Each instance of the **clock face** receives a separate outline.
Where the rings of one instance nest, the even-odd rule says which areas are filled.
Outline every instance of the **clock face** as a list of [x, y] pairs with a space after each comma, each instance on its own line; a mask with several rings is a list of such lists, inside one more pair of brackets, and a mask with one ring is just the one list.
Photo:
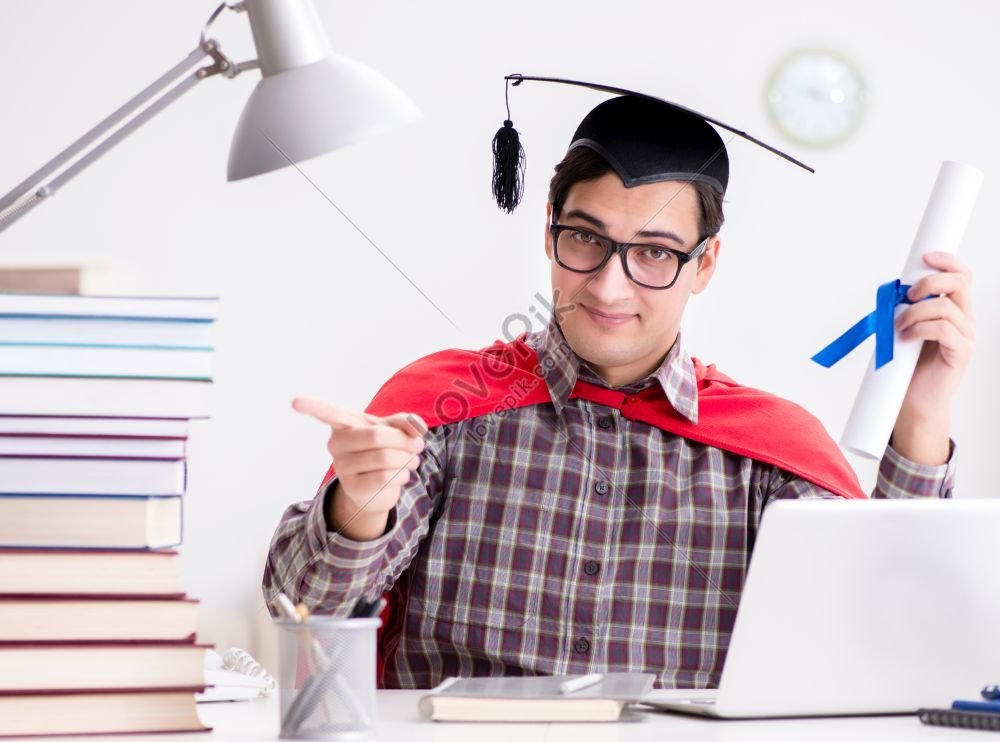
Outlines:
[[802, 144], [821, 146], [831, 145], [844, 140], [857, 128], [863, 114], [865, 93], [864, 84], [858, 72], [845, 58], [831, 51], [807, 50], [794, 53], [782, 61], [771, 76], [767, 89], [767, 107], [775, 123], [782, 132]]

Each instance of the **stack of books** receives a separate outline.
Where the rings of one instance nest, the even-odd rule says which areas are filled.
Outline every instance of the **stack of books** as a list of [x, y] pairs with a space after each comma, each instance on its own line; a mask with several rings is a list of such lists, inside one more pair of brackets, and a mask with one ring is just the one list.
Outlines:
[[205, 646], [196, 642], [197, 602], [183, 593], [175, 548], [182, 542], [182, 505], [187, 473], [185, 449], [190, 420], [208, 417], [212, 374], [212, 325], [218, 314], [217, 299], [161, 298], [0, 293], [0, 668], [0, 735], [23, 735], [203, 730], [193, 696], [204, 688]]

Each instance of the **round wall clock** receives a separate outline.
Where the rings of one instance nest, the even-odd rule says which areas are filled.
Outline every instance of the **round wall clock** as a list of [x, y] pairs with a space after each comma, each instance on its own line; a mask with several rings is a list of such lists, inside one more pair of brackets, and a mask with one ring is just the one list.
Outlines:
[[768, 81], [766, 89], [766, 102], [768, 111], [777, 127], [786, 135], [801, 144], [816, 146], [828, 146], [844, 141], [856, 130], [863, 116], [865, 104], [865, 85], [858, 70], [843, 56], [830, 50], [820, 49], [804, 49], [792, 53], [779, 62]]

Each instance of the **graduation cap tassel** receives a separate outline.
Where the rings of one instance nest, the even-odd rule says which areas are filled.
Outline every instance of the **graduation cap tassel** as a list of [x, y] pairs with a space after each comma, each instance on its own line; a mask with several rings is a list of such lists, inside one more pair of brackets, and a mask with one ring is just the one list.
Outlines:
[[519, 138], [519, 134], [510, 119], [509, 100], [507, 100], [507, 118], [492, 140], [494, 162], [492, 184], [493, 195], [499, 207], [511, 214], [521, 200], [524, 186], [525, 154]]
[[523, 193], [524, 181], [525, 155], [517, 130], [513, 128], [512, 120], [507, 119], [493, 138], [494, 166], [492, 184], [494, 197], [499, 207], [510, 214], [520, 202]]

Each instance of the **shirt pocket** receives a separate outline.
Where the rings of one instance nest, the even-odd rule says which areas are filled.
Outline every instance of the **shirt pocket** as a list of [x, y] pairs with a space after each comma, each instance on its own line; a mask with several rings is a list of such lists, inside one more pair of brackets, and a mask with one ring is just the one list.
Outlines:
[[433, 638], [434, 643], [445, 652], [448, 646], [457, 654], [470, 657], [495, 658], [518, 652], [536, 624], [539, 600], [538, 593], [522, 581], [500, 570], [466, 561], [460, 563], [450, 563], [428, 571], [427, 597], [422, 606], [411, 606], [411, 612], [418, 613], [419, 633]]
[[538, 577], [531, 571], [514, 568], [520, 550], [507, 540], [507, 544], [497, 543], [495, 548], [481, 548], [481, 552], [495, 552], [490, 554], [470, 555], [457, 559], [429, 560], [425, 565], [425, 613], [432, 618], [450, 623], [473, 624], [503, 628], [521, 628], [534, 614], [539, 604]]

